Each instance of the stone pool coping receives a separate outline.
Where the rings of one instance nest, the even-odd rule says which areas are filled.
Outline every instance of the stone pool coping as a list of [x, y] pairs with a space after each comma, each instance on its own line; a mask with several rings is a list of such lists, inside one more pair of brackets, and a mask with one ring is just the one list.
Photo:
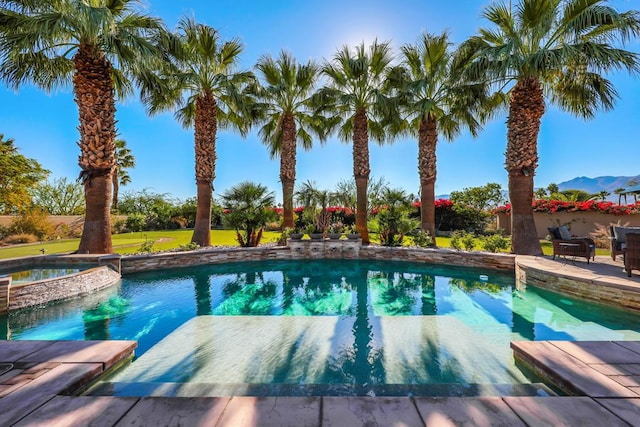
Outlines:
[[[445, 426], [464, 425], [486, 426], [493, 425], [526, 426], [553, 425], [577, 426], [634, 425], [640, 417], [640, 393], [632, 397], [627, 392], [632, 386], [612, 388], [605, 398], [600, 395], [533, 397], [452, 397], [430, 398], [406, 397], [209, 397], [182, 398], [176, 397], [141, 397], [79, 396], [83, 389], [114, 367], [130, 358], [137, 343], [132, 341], [0, 341], [0, 366], [11, 365], [11, 369], [0, 371], [0, 425], [45, 425], [70, 426], [94, 424], [104, 426], [151, 425], [283, 426], [404, 425], [410, 426], [429, 425]], [[586, 373], [573, 362], [562, 362], [562, 358], [577, 357], [597, 362], [596, 374], [605, 371], [614, 376], [618, 373], [615, 363], [623, 361], [628, 367], [633, 362], [640, 363], [640, 342], [613, 343], [627, 350], [623, 358], [603, 359], [602, 354], [616, 355], [610, 349], [598, 350], [598, 343], [581, 346], [571, 342], [527, 342], [525, 346], [534, 359], [543, 365], [548, 356], [546, 349], [532, 350], [538, 344], [545, 346], [554, 345], [561, 354], [555, 365], [584, 378]], [[514, 343], [514, 350], [520, 348], [521, 343]]]

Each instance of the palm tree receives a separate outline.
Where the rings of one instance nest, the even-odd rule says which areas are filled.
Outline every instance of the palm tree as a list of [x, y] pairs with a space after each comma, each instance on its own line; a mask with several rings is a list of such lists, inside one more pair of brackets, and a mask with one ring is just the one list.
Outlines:
[[262, 121], [264, 123], [259, 132], [259, 136], [268, 147], [272, 158], [280, 157], [280, 176], [283, 192], [283, 228], [294, 228], [293, 202], [296, 170], [296, 141], [304, 150], [309, 150], [312, 146], [311, 132], [319, 136], [321, 141], [325, 139], [321, 117], [313, 114], [309, 107], [309, 102], [320, 71], [319, 66], [310, 61], [303, 65], [297, 65], [295, 58], [283, 50], [277, 59], [265, 55], [259, 59], [256, 67], [261, 73], [266, 85], [257, 94], [263, 110]]
[[156, 56], [159, 51], [150, 40], [164, 30], [160, 20], [135, 11], [136, 0], [95, 0], [90, 2], [78, 0], [13, 0], [1, 2], [0, 11], [0, 77], [9, 85], [16, 89], [25, 84], [31, 83], [49, 92], [72, 83], [75, 101], [79, 110], [80, 154], [79, 158], [80, 176], [84, 183], [86, 206], [85, 222], [78, 252], [83, 253], [112, 253], [110, 220], [111, 180], [115, 165], [115, 96], [122, 97], [131, 93], [133, 87], [131, 78], [140, 79], [142, 66]]
[[460, 71], [461, 63], [454, 61], [447, 32], [437, 35], [423, 33], [415, 45], [404, 45], [401, 49], [403, 56], [403, 66], [396, 75], [400, 78], [401, 106], [409, 121], [408, 132], [418, 137], [418, 168], [420, 177], [421, 229], [433, 236], [433, 244], [435, 247], [435, 192], [436, 170], [436, 147], [439, 134], [450, 142], [466, 127], [474, 137], [481, 126], [475, 114], [487, 99], [486, 86], [478, 84], [468, 84], [460, 79]]
[[614, 194], [617, 194], [618, 196], [618, 205], [621, 205], [622, 196], [623, 197], [625, 198], [625, 204], [627, 204], [627, 197], [625, 193], [626, 189], [626, 188], [621, 187], [614, 190]]
[[210, 26], [196, 23], [193, 19], [183, 18], [179, 23], [167, 61], [163, 62], [159, 71], [162, 81], [155, 81], [143, 88], [143, 101], [152, 115], [163, 111], [174, 110], [176, 120], [186, 128], [195, 127], [195, 172], [197, 188], [197, 208], [195, 224], [191, 242], [203, 246], [210, 246], [211, 212], [213, 196], [213, 182], [215, 175], [216, 149], [215, 145], [218, 128], [233, 127], [244, 136], [248, 131], [250, 121], [238, 113], [241, 105], [247, 105], [248, 97], [243, 98], [242, 85], [254, 82], [254, 75], [249, 72], [234, 73], [243, 47], [238, 39], [222, 42], [218, 31]]
[[473, 58], [473, 64], [469, 69], [469, 76], [475, 79], [485, 79], [501, 85], [511, 85], [507, 126], [506, 168], [509, 180], [509, 196], [512, 206], [512, 251], [517, 254], [542, 255], [533, 217], [533, 181], [538, 162], [537, 141], [541, 119], [545, 111], [545, 101], [553, 103], [562, 109], [583, 118], [592, 118], [598, 109], [609, 110], [613, 108], [617, 93], [611, 82], [603, 76], [607, 71], [623, 69], [633, 73], [640, 70], [638, 54], [613, 46], [619, 42], [623, 43], [640, 33], [640, 21], [638, 12], [632, 11], [621, 13], [609, 6], [605, 0], [521, 0], [511, 8], [505, 2], [487, 6], [483, 14], [496, 28], [484, 30], [464, 43], [461, 49]]
[[131, 151], [127, 146], [126, 141], [122, 139], [117, 139], [114, 141], [115, 147], [115, 164], [114, 171], [112, 175], [113, 194], [112, 205], [112, 211], [118, 211], [118, 203], [119, 185], [128, 185], [131, 181], [131, 178], [128, 173], [129, 168], [135, 167], [135, 158], [132, 154]]
[[228, 210], [223, 217], [223, 222], [229, 227], [235, 229], [240, 246], [245, 247], [253, 247], [258, 246], [262, 236], [264, 225], [273, 219], [274, 215], [272, 208], [275, 200], [273, 192], [269, 192], [266, 186], [250, 182], [242, 182], [226, 191], [222, 196], [223, 207]]
[[370, 172], [368, 141], [370, 137], [381, 144], [386, 139], [385, 126], [390, 120], [391, 115], [397, 111], [389, 98], [385, 94], [385, 83], [392, 59], [391, 47], [388, 42], [382, 43], [375, 41], [366, 49], [363, 42], [352, 50], [346, 45], [335, 54], [333, 60], [324, 64], [322, 71], [329, 79], [329, 86], [320, 89], [314, 98], [321, 111], [332, 113], [336, 121], [330, 125], [340, 125], [339, 137], [343, 142], [353, 142], [353, 164], [356, 187], [356, 227], [362, 238], [363, 245], [369, 243], [367, 224], [367, 189]]

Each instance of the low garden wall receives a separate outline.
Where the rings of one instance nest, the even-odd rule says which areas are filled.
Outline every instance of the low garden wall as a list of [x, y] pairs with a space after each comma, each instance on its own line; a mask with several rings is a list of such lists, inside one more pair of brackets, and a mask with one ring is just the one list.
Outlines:
[[[560, 225], [567, 225], [574, 236], [586, 236], [595, 231], [598, 224], [606, 226], [612, 224], [616, 224], [632, 226], [640, 226], [640, 214], [617, 215], [611, 214], [607, 214], [591, 211], [577, 211], [575, 212], [557, 212], [553, 213], [543, 212], [534, 212], [534, 219], [539, 239], [543, 239], [549, 234], [547, 228]], [[505, 230], [506, 234], [511, 234], [511, 217], [503, 213], [497, 214], [497, 226], [502, 229]]]

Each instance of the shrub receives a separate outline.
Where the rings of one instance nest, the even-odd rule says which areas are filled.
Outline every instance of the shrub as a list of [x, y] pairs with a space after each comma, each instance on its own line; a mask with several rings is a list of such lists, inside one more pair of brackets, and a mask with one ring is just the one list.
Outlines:
[[48, 214], [38, 208], [34, 208], [24, 212], [14, 220], [9, 229], [9, 233], [13, 235], [22, 234], [31, 234], [36, 236], [38, 240], [45, 240], [54, 235], [55, 228], [48, 220]]
[[433, 245], [433, 239], [431, 235], [427, 232], [422, 230], [417, 230], [411, 233], [413, 240], [414, 244], [419, 247], [429, 247]]
[[475, 238], [473, 234], [461, 230], [457, 230], [452, 233], [451, 238], [451, 247], [457, 250], [462, 250], [463, 248], [467, 251], [472, 251], [474, 248]]
[[39, 241], [39, 239], [36, 235], [24, 233], [9, 235], [4, 239], [4, 243], [9, 244], [18, 244], [31, 243], [35, 243]]
[[501, 251], [504, 251], [508, 249], [510, 245], [509, 239], [502, 236], [498, 234], [493, 234], [483, 238], [482, 243], [482, 247], [487, 251], [494, 253]]
[[149, 253], [153, 252], [153, 246], [155, 242], [154, 240], [146, 240], [141, 246], [139, 249], [139, 252], [144, 253]]
[[127, 231], [132, 232], [136, 232], [143, 231], [146, 221], [146, 217], [144, 214], [136, 213], [132, 213], [127, 216], [126, 222], [126, 227]]
[[9, 235], [9, 228], [4, 226], [0, 225], [0, 241], [4, 239], [5, 237]]

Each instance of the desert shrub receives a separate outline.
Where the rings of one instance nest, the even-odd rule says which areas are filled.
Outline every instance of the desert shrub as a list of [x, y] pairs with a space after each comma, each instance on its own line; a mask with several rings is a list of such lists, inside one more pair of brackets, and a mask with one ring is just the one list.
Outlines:
[[429, 247], [433, 245], [433, 239], [431, 235], [427, 232], [422, 230], [416, 230], [411, 233], [413, 240], [414, 244], [419, 247]]
[[45, 240], [54, 235], [55, 229], [48, 219], [48, 214], [40, 209], [34, 208], [24, 212], [13, 221], [9, 228], [9, 234], [13, 235], [24, 234], [31, 234], [36, 236], [38, 240]]
[[149, 253], [153, 252], [153, 248], [155, 241], [153, 240], [146, 240], [141, 246], [139, 249], [139, 252], [142, 253]]
[[[605, 225], [595, 223], [595, 229], [589, 235], [594, 241], [597, 248], [601, 248], [610, 249], [610, 232], [609, 225]], [[619, 220], [616, 224], [612, 223], [610, 225], [617, 226], [627, 226], [630, 224], [628, 222], [623, 225]]]
[[4, 243], [9, 244], [18, 244], [31, 243], [35, 243], [39, 241], [39, 239], [36, 235], [32, 234], [24, 233], [14, 234], [8, 236], [4, 239]]
[[176, 249], [179, 251], [191, 251], [196, 250], [200, 248], [200, 246], [198, 243], [194, 242], [190, 242], [190, 243], [183, 245], [180, 246]]
[[82, 226], [77, 226], [71, 225], [61, 222], [55, 226], [54, 233], [56, 237], [63, 238], [77, 238], [81, 236], [82, 232]]
[[451, 238], [451, 247], [457, 250], [461, 250], [472, 251], [474, 248], [475, 238], [473, 233], [469, 233], [461, 230], [457, 230], [452, 233]]
[[482, 240], [482, 247], [487, 251], [494, 253], [501, 251], [507, 250], [510, 245], [510, 240], [504, 237], [499, 234], [491, 234], [493, 235], [485, 236]]
[[119, 234], [125, 232], [127, 229], [126, 224], [126, 220], [122, 219], [121, 219], [114, 221], [111, 227], [111, 233], [114, 234]]
[[132, 213], [127, 216], [126, 222], [126, 230], [130, 232], [138, 232], [143, 230], [146, 223], [146, 217], [144, 214], [136, 213]]
[[2, 240], [9, 235], [9, 228], [4, 226], [0, 225], [0, 241]]

